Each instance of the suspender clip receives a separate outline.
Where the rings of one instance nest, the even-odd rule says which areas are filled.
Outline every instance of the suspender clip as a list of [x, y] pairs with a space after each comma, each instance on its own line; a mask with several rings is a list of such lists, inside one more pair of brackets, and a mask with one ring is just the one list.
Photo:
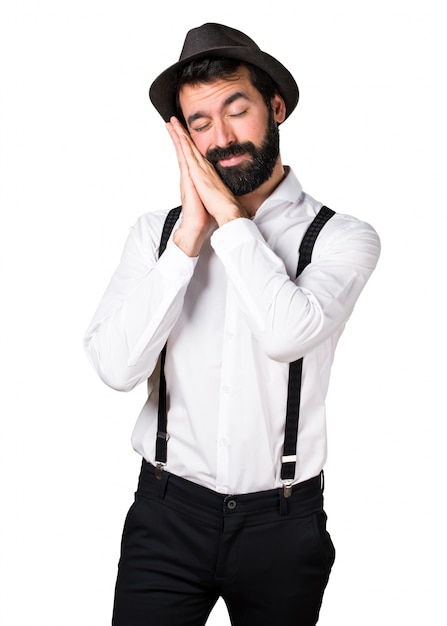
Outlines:
[[283, 494], [285, 499], [289, 498], [292, 494], [292, 487], [293, 481], [291, 480], [287, 480], [289, 481], [283, 481]]
[[157, 437], [163, 439], [169, 442], [170, 436], [169, 434], [165, 432], [157, 431]]
[[156, 466], [155, 467], [155, 476], [157, 480], [161, 480], [164, 467], [166, 466], [166, 463], [157, 462]]

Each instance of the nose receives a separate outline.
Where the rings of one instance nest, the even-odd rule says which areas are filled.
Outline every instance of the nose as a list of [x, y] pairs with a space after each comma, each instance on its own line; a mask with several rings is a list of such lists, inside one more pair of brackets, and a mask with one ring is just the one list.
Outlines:
[[214, 123], [213, 130], [214, 131], [213, 138], [213, 147], [218, 147], [223, 148], [227, 147], [236, 141], [235, 135], [231, 125], [228, 121], [224, 120], [219, 120]]

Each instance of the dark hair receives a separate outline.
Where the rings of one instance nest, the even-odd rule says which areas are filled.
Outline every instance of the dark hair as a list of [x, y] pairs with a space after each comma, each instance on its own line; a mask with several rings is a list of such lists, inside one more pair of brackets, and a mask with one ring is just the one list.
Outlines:
[[236, 59], [224, 58], [208, 58], [195, 60], [179, 68], [177, 75], [176, 107], [180, 119], [184, 122], [179, 100], [179, 94], [182, 86], [186, 84], [210, 83], [220, 79], [230, 79], [236, 75], [238, 69], [242, 66], [248, 67], [251, 84], [260, 92], [268, 108], [271, 108], [271, 100], [276, 93], [280, 93], [279, 89], [276, 83], [266, 72], [254, 65]]

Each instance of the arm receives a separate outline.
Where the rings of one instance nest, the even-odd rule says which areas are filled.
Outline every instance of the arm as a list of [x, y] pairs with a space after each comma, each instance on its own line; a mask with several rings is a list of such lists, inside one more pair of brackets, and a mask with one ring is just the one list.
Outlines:
[[182, 309], [184, 295], [193, 273], [196, 261], [188, 257], [170, 241], [161, 259], [157, 259], [158, 247], [165, 214], [161, 212], [143, 216], [131, 230], [119, 265], [112, 278], [85, 336], [84, 345], [89, 359], [104, 382], [115, 389], [127, 391], [146, 380], [155, 367], [161, 350]]
[[[234, 197], [221, 181], [211, 165], [200, 154], [179, 122], [174, 118], [167, 126], [175, 147], [180, 171], [180, 184], [182, 204], [182, 220], [160, 261], [156, 257], [162, 226], [160, 214], [142, 218], [132, 230], [125, 247], [121, 262], [114, 275], [85, 336], [84, 345], [91, 362], [104, 382], [115, 389], [128, 391], [147, 378], [154, 369], [160, 353], [182, 309], [185, 292], [193, 273], [199, 252], [214, 226], [245, 215]], [[209, 202], [215, 209], [212, 214], [204, 205]], [[193, 182], [191, 171], [196, 178]]]
[[283, 362], [289, 362], [302, 357], [335, 332], [342, 329], [349, 317], [357, 299], [376, 265], [380, 251], [379, 237], [369, 225], [350, 217], [337, 214], [325, 226], [315, 244], [313, 260], [297, 280], [292, 280], [287, 273], [283, 262], [270, 248], [253, 222], [244, 219], [225, 225], [214, 233], [211, 241], [215, 251], [225, 266], [227, 275], [236, 293], [240, 306], [253, 333], [269, 358]]

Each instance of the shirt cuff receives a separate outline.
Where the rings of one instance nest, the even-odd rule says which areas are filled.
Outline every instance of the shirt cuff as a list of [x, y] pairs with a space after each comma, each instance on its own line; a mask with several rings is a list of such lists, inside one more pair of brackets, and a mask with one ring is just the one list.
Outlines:
[[198, 257], [188, 257], [171, 239], [168, 243], [165, 251], [160, 258], [157, 264], [157, 269], [162, 276], [172, 277], [173, 275], [177, 275], [183, 279], [190, 279], [192, 276], [198, 260]]
[[217, 252], [221, 249], [230, 250], [239, 247], [248, 241], [255, 239], [265, 242], [256, 225], [249, 218], [238, 218], [226, 223], [215, 231], [211, 237], [211, 244], [214, 250]]

